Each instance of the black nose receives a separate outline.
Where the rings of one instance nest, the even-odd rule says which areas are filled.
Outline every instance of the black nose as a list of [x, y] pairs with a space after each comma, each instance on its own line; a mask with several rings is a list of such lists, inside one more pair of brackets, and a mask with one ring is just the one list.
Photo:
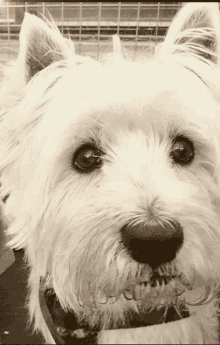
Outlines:
[[123, 242], [128, 251], [132, 258], [138, 262], [142, 263], [146, 263], [153, 268], [157, 268], [160, 264], [172, 261], [175, 257], [178, 251], [181, 247], [183, 243], [183, 230], [179, 222], [174, 221], [163, 224], [151, 225], [139, 224], [137, 225], [129, 223], [122, 227], [121, 231], [122, 237]]

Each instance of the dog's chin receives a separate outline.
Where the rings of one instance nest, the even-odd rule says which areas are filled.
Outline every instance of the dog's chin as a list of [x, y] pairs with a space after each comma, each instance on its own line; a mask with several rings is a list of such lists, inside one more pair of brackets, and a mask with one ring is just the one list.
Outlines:
[[[139, 283], [132, 289], [125, 289], [118, 297], [111, 295], [100, 295], [96, 300], [92, 299], [80, 301], [83, 312], [83, 317], [79, 318], [73, 311], [65, 312], [56, 298], [54, 291], [50, 290], [45, 299], [57, 331], [62, 338], [72, 338], [77, 337], [79, 330], [83, 330], [83, 337], [90, 337], [96, 335], [101, 331], [105, 330], [109, 332], [118, 329], [131, 329], [156, 325], [160, 326], [163, 323], [174, 322], [189, 317], [189, 313], [184, 300], [185, 290], [189, 291], [181, 280], [181, 276], [173, 276], [169, 275], [159, 276], [155, 272], [148, 281], [145, 280]], [[108, 321], [103, 324], [104, 319]], [[123, 315], [120, 313], [123, 309]], [[96, 322], [98, 319], [100, 322]]]
[[88, 287], [92, 280], [86, 279], [78, 283], [80, 287], [85, 287], [81, 290], [81, 294], [76, 294], [77, 304], [68, 307], [69, 312], [64, 311], [52, 286], [44, 293], [49, 312], [52, 317], [55, 330], [51, 332], [57, 334], [65, 339], [76, 339], [81, 336], [85, 340], [105, 334], [114, 337], [114, 332], [133, 329], [139, 333], [141, 331], [148, 333], [153, 325], [156, 332], [160, 332], [160, 328], [165, 324], [175, 323], [178, 327], [186, 322], [192, 313], [195, 304], [199, 305], [205, 303], [211, 295], [211, 288], [204, 290], [204, 285], [198, 278], [191, 283], [189, 277], [178, 269], [175, 263], [167, 265], [161, 266], [154, 270], [147, 267], [141, 267], [134, 276], [137, 279], [130, 279], [129, 273], [124, 280], [118, 274], [117, 278], [122, 282], [119, 289], [116, 279], [115, 290], [110, 289], [113, 285], [109, 279], [116, 276], [109, 273], [105, 276], [100, 277], [100, 280], [96, 280], [91, 293], [88, 293]]
[[185, 285], [183, 276], [167, 275], [161, 276], [154, 272], [149, 280], [143, 280], [135, 284], [132, 284], [130, 288], [128, 282], [126, 282], [127, 287], [121, 291], [119, 296], [115, 296], [114, 293], [108, 294], [103, 294], [96, 299], [95, 305], [90, 303], [95, 301], [86, 301], [85, 304], [93, 307], [108, 306], [113, 305], [118, 302], [125, 303], [128, 301], [133, 301], [137, 307], [139, 312], [145, 310], [148, 312], [154, 309], [159, 309], [164, 306], [168, 307], [173, 304], [177, 302], [179, 297], [188, 289], [193, 289], [189, 284]]
[[[189, 293], [192, 288], [188, 283], [187, 287], [183, 284], [184, 278], [180, 277], [167, 275], [161, 276], [156, 273], [154, 273], [148, 281], [145, 280], [136, 284], [133, 288], [125, 289], [117, 298], [113, 294], [108, 296], [103, 294], [101, 298], [97, 299], [94, 309], [94, 302], [89, 306], [94, 314], [97, 308], [99, 312], [101, 311], [102, 319], [107, 319], [108, 323], [104, 325], [104, 329], [127, 328], [133, 328], [159, 324], [181, 319], [190, 316], [185, 302], [185, 293]], [[119, 316], [122, 309], [124, 312], [123, 316], [120, 320]]]

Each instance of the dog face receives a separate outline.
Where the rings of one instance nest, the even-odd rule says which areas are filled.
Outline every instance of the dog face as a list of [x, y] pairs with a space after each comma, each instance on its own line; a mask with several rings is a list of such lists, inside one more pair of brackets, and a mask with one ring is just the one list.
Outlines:
[[205, 303], [212, 297], [219, 282], [220, 243], [219, 218], [219, 103], [218, 40], [215, 34], [217, 25], [216, 12], [214, 6], [186, 6], [174, 21], [167, 36], [156, 57], [149, 61], [132, 63], [121, 59], [108, 65], [75, 56], [69, 42], [65, 41], [57, 31], [33, 16], [27, 15], [22, 26], [20, 55], [16, 66], [11, 68], [20, 76], [18, 84], [13, 85], [13, 103], [9, 95], [11, 84], [6, 82], [0, 140], [2, 155], [0, 164], [2, 179], [2, 197], [10, 193], [5, 208], [6, 217], [10, 219], [8, 232], [12, 236], [11, 245], [15, 247], [25, 247], [32, 272], [32, 281], [45, 278], [45, 285], [53, 288], [62, 306], [75, 312], [93, 325], [100, 325], [105, 328], [116, 328], [129, 322], [130, 315], [146, 314], [149, 310], [184, 304]]

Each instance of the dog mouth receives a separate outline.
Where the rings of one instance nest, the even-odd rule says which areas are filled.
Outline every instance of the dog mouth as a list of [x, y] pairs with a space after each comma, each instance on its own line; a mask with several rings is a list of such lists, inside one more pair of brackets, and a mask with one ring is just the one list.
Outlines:
[[[118, 302], [135, 303], [138, 308], [138, 313], [132, 313], [125, 324], [120, 325], [116, 328], [134, 328], [143, 327], [176, 321], [184, 318], [189, 317], [189, 313], [184, 302], [181, 298], [187, 288], [184, 276], [178, 275], [161, 275], [154, 271], [149, 280], [143, 280], [134, 287], [129, 289], [125, 289], [117, 298], [113, 294], [98, 296], [96, 302], [96, 309], [114, 307], [114, 303]], [[48, 311], [45, 319], [51, 318], [54, 325], [50, 330], [54, 337], [59, 342], [68, 343], [78, 339], [78, 335], [85, 340], [96, 337], [101, 329], [98, 327], [91, 329], [90, 325], [85, 322], [79, 324], [76, 315], [72, 312], [65, 312], [59, 303], [53, 290], [50, 289], [49, 294], [47, 290], [40, 294], [41, 304], [43, 299], [43, 310], [45, 315], [45, 304]], [[94, 306], [94, 300], [90, 302], [86, 301], [80, 305], [89, 308], [90, 311], [95, 311]], [[110, 327], [109, 330], [116, 327]]]
[[162, 306], [168, 306], [175, 303], [186, 290], [187, 289], [192, 289], [192, 286], [186, 283], [185, 277], [181, 275], [164, 275], [162, 276], [156, 272], [154, 272], [149, 280], [142, 280], [135, 285], [124, 289], [119, 295], [114, 294], [114, 292], [110, 292], [106, 293], [102, 292], [101, 291], [95, 299], [91, 297], [83, 302], [80, 299], [79, 303], [82, 307], [87, 306], [93, 308], [99, 308], [99, 306], [111, 305], [118, 301], [122, 301], [124, 299], [128, 301], [135, 301], [142, 310], [144, 305], [147, 310], [157, 307], [157, 309]]

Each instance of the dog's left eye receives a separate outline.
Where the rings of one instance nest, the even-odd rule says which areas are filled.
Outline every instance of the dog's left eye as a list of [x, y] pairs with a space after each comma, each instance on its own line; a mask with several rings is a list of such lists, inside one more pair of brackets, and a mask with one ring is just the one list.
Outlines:
[[194, 147], [192, 142], [188, 139], [182, 136], [179, 136], [175, 138], [173, 142], [171, 152], [170, 154], [174, 162], [179, 164], [182, 165], [187, 165], [191, 163], [194, 157]]
[[87, 173], [91, 172], [96, 169], [101, 167], [103, 163], [102, 157], [104, 153], [94, 145], [89, 144], [85, 144], [77, 149], [75, 153], [73, 158], [73, 162], [72, 162], [74, 167], [77, 170], [82, 173]]

